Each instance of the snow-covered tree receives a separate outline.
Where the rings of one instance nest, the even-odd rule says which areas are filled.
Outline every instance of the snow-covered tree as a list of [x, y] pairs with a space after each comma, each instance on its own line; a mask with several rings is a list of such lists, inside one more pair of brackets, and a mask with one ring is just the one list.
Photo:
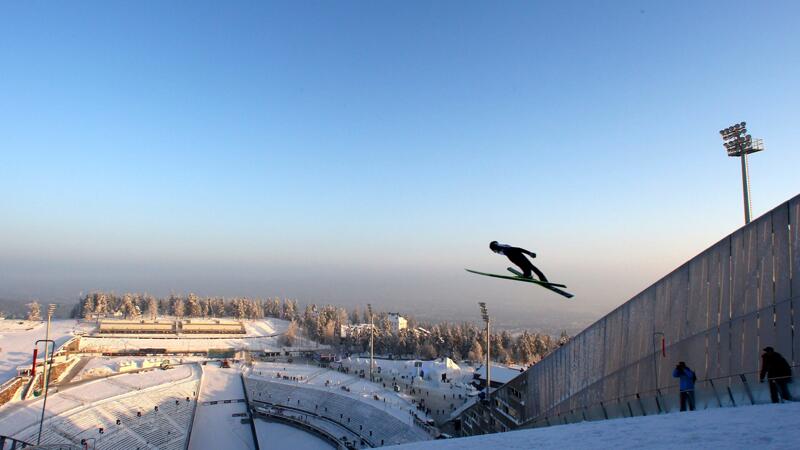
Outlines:
[[467, 357], [471, 361], [476, 362], [483, 361], [484, 355], [483, 347], [477, 339], [473, 341]]
[[558, 340], [558, 345], [561, 346], [569, 342], [570, 338], [566, 330], [562, 330]]
[[99, 314], [109, 314], [109, 307], [108, 303], [109, 297], [106, 293], [98, 293], [94, 295], [94, 302], [95, 306], [94, 309], [94, 313]]
[[214, 298], [212, 301], [213, 309], [211, 313], [212, 317], [222, 317], [226, 315], [225, 312], [226, 311], [225, 304], [225, 300], [222, 298]]
[[289, 325], [285, 333], [281, 336], [280, 341], [280, 345], [288, 347], [294, 345], [295, 340], [298, 332], [298, 327], [296, 322], [292, 321]]
[[82, 300], [81, 309], [82, 316], [87, 320], [91, 320], [91, 316], [95, 311], [95, 307], [94, 300], [92, 295], [87, 294]]
[[427, 343], [422, 346], [420, 350], [420, 354], [421, 358], [431, 360], [437, 358], [438, 353], [435, 347], [431, 343]]
[[213, 300], [209, 297], [207, 297], [204, 301], [204, 317], [213, 316]]
[[238, 319], [241, 320], [247, 317], [247, 302], [243, 299], [237, 298], [234, 299], [232, 304], [233, 308], [233, 316]]
[[159, 304], [155, 297], [147, 297], [147, 314], [150, 319], [153, 320], [157, 319], [159, 308]]
[[173, 296], [171, 300], [172, 302], [172, 314], [177, 317], [182, 318], [185, 314], [185, 306], [184, 301], [181, 297], [177, 296]]
[[27, 320], [34, 321], [41, 321], [41, 311], [39, 303], [36, 301], [32, 302], [27, 304], [28, 310], [27, 316]]
[[158, 299], [158, 309], [162, 314], [167, 315], [171, 314], [172, 310], [172, 297], [168, 298], [162, 298]]
[[129, 294], [124, 294], [119, 310], [125, 318], [135, 318], [139, 316], [140, 312], [134, 300], [133, 295]]
[[191, 317], [202, 317], [202, 310], [200, 300], [196, 294], [190, 293], [187, 298], [186, 305], [186, 309], [188, 309], [188, 315]]
[[285, 320], [294, 320], [296, 316], [297, 312], [297, 304], [295, 300], [289, 299], [284, 299], [281, 318]]
[[268, 300], [265, 306], [265, 313], [264, 311], [265, 316], [278, 318], [281, 317], [281, 312], [280, 299], [276, 297]]
[[207, 318], [209, 315], [209, 309], [210, 303], [207, 297], [206, 299], [202, 299], [200, 300], [200, 304], [201, 314], [203, 318]]
[[309, 337], [313, 339], [317, 336], [317, 322], [316, 305], [312, 304], [308, 304], [305, 308], [303, 314], [301, 323], [304, 329], [310, 332]]

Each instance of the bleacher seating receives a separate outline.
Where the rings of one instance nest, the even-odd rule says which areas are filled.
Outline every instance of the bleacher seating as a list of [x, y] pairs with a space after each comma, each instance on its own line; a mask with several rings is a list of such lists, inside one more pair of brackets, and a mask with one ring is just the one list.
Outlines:
[[[152, 388], [143, 391], [135, 391], [86, 408], [76, 408], [75, 412], [68, 411], [48, 421], [42, 435], [42, 444], [71, 443], [77, 445], [82, 438], [96, 438], [98, 448], [114, 450], [132, 450], [152, 446], [161, 449], [183, 450], [186, 446], [195, 400], [193, 393], [199, 389], [199, 379], [195, 378], [185, 381]], [[39, 427], [31, 426], [19, 437], [29, 442], [36, 442]], [[188, 395], [190, 402], [185, 400]], [[103, 427], [103, 433], [98, 432]]]
[[386, 404], [356, 398], [338, 393], [334, 388], [327, 390], [309, 386], [303, 383], [295, 383], [277, 379], [253, 378], [245, 378], [246, 385], [250, 399], [275, 405], [299, 409], [332, 420], [354, 431], [374, 445], [393, 445], [431, 439], [427, 432], [412, 424], [410, 417], [407, 423], [383, 409]]

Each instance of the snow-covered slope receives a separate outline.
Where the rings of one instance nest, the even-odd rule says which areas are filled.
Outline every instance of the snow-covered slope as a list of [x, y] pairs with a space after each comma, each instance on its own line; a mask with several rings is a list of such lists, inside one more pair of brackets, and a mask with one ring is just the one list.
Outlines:
[[712, 409], [701, 411], [591, 422], [455, 439], [422, 442], [395, 447], [405, 449], [423, 450], [468, 449], [587, 449], [591, 448], [612, 449], [671, 449], [680, 448], [703, 449], [800, 449], [800, 402], [777, 405], [762, 405], [733, 408]]
[[[18, 321], [4, 320], [0, 322], [0, 383], [16, 376], [16, 368], [23, 365], [31, 364], [33, 347], [36, 340], [45, 338], [47, 326], [43, 323], [35, 323], [21, 328], [15, 326]], [[50, 336], [56, 343], [57, 348], [72, 337], [72, 333], [79, 326], [76, 320], [55, 320], [51, 322]], [[43, 358], [44, 344], [40, 344], [40, 353], [39, 358]], [[28, 325], [32, 322], [23, 321]]]
[[243, 414], [246, 418], [247, 406], [244, 402], [244, 393], [239, 371], [235, 368], [221, 368], [212, 363], [203, 367], [203, 378], [189, 446], [189, 450], [204, 450], [233, 448], [247, 450], [255, 449], [252, 433], [249, 425], [241, 423], [241, 416], [237, 414]]

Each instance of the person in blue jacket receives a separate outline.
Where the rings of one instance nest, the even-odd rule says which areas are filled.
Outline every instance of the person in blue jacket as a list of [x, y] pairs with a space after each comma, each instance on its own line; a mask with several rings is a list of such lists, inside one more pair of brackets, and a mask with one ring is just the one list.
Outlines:
[[697, 378], [694, 372], [681, 360], [677, 365], [673, 372], [673, 378], [680, 378], [680, 411], [685, 411], [688, 402], [689, 410], [694, 411], [695, 409], [694, 385]]

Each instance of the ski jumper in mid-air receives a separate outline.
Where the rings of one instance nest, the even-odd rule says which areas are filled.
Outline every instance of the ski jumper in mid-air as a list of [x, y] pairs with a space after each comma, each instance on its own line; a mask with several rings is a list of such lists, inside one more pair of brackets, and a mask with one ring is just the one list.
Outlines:
[[525, 249], [504, 244], [501, 244], [496, 241], [492, 241], [489, 246], [493, 252], [504, 255], [514, 264], [522, 270], [522, 276], [525, 278], [532, 278], [532, 271], [536, 274], [539, 280], [543, 282], [548, 282], [546, 276], [536, 267], [535, 267], [525, 255], [529, 255], [531, 258], [535, 258], [536, 254]]
[[[542, 272], [532, 264], [526, 255], [535, 258], [536, 254], [525, 249], [504, 244], [500, 244], [496, 241], [492, 241], [489, 246], [493, 252], [504, 255], [514, 264], [519, 267], [522, 271], [517, 270], [511, 267], [506, 268], [515, 276], [510, 276], [478, 271], [470, 269], [464, 269], [468, 272], [479, 275], [496, 278], [525, 282], [539, 285], [544, 288], [552, 291], [567, 298], [572, 298], [574, 295], [558, 288], [566, 288], [566, 285], [550, 282]], [[534, 278], [531, 273], [535, 273], [538, 279]]]

